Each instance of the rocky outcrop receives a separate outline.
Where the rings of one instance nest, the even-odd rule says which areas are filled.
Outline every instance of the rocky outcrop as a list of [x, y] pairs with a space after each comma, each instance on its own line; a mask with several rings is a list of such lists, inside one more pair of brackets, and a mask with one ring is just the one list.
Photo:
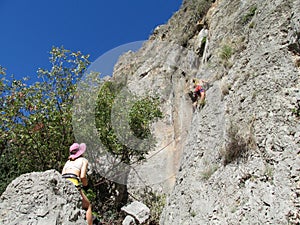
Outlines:
[[153, 125], [153, 132], [156, 138], [157, 144], [156, 150], [150, 153], [146, 163], [133, 165], [134, 170], [130, 171], [129, 186], [138, 188], [145, 187], [145, 185], [155, 186], [157, 190], [168, 192], [175, 182], [175, 175], [179, 168], [180, 156], [190, 126], [192, 115], [192, 110], [188, 93], [190, 84], [189, 79], [194, 70], [198, 67], [199, 59], [193, 52], [175, 43], [158, 40], [153, 40], [146, 43], [140, 51], [135, 54], [132, 68], [135, 68], [132, 72], [127, 69], [129, 65], [122, 60], [128, 60], [128, 56], [119, 60], [119, 64], [116, 65], [115, 71], [116, 77], [122, 74], [133, 74], [127, 76], [127, 87], [131, 92], [140, 97], [147, 95], [159, 96], [161, 103], [161, 110], [164, 115], [164, 119], [160, 120]]
[[[169, 194], [168, 201], [161, 218], [161, 224], [299, 224], [299, 173], [300, 169], [299, 148], [299, 117], [295, 112], [299, 112], [298, 102], [300, 101], [299, 84], [299, 15], [300, 0], [285, 1], [279, 0], [266, 2], [241, 0], [227, 1], [211, 1], [208, 8], [207, 1], [184, 1], [180, 10], [174, 14], [167, 24], [157, 27], [151, 37], [138, 52], [129, 54], [120, 59], [115, 69], [114, 76], [126, 76], [129, 89], [139, 95], [146, 93], [158, 93], [162, 101], [162, 107], [165, 117], [153, 126], [158, 142], [157, 151], [149, 155], [149, 160], [144, 164], [135, 166], [130, 176], [129, 185], [133, 188], [148, 185]], [[192, 114], [191, 101], [188, 96], [190, 80], [194, 75], [208, 81], [206, 104], [201, 111]]]
[[86, 224], [85, 217], [85, 212], [81, 208], [81, 197], [77, 189], [69, 182], [61, 178], [61, 174], [54, 170], [50, 170], [43, 172], [36, 172], [22, 175], [13, 181], [7, 188], [5, 192], [1, 195], [0, 204], [0, 224], [7, 225], [26, 225], [30, 224], [35, 225], [52, 225], [56, 224], [67, 225], [79, 225]]
[[[299, 13], [300, 1], [269, 1], [263, 3], [259, 1], [217, 1], [208, 15], [209, 38], [208, 61], [199, 68], [203, 71], [213, 71], [215, 76], [212, 86], [207, 92], [207, 104], [202, 111], [194, 115], [187, 143], [184, 148], [180, 168], [175, 185], [161, 219], [161, 224], [299, 224], [300, 219], [299, 178], [300, 165], [299, 150], [299, 119], [293, 113], [300, 98], [299, 67], [295, 62], [299, 56], [299, 52], [295, 46], [299, 44]], [[234, 141], [238, 146], [237, 156], [229, 153], [237, 146], [231, 145]]]

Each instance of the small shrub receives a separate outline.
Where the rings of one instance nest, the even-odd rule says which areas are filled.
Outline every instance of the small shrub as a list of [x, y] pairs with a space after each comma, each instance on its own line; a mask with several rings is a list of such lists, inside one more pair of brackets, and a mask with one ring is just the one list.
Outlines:
[[217, 165], [210, 165], [212, 166], [208, 166], [202, 173], [202, 178], [203, 180], [207, 180], [216, 172], [218, 168]]
[[250, 150], [255, 149], [256, 145], [255, 139], [254, 136], [252, 129], [252, 125], [250, 125], [241, 130], [238, 125], [238, 124], [231, 122], [229, 127], [227, 131], [227, 136], [228, 140], [226, 141], [225, 146], [222, 152], [221, 153], [223, 157], [223, 161], [224, 165], [226, 165], [235, 161], [242, 158], [247, 158]]
[[292, 109], [293, 116], [294, 114], [298, 119], [300, 116], [300, 101], [298, 101], [297, 104], [294, 109]]
[[[174, 26], [179, 28], [178, 29], [178, 37], [177, 42], [180, 46], [187, 47], [188, 45], [188, 41], [194, 37], [197, 33], [199, 31], [199, 27], [197, 23], [202, 20], [209, 9], [211, 5], [212, 1], [210, 0], [187, 0], [189, 1], [184, 1], [182, 8], [182, 12], [181, 16], [182, 18], [175, 22]], [[184, 24], [181, 22], [185, 20]]]
[[195, 217], [197, 215], [195, 211], [192, 211], [191, 214], [192, 217]]
[[264, 175], [270, 180], [273, 180], [274, 172], [274, 168], [272, 166], [268, 165], [267, 164], [264, 171]]
[[242, 20], [242, 24], [244, 24], [244, 25], [248, 23], [253, 17], [254, 16], [257, 9], [257, 6], [254, 6], [250, 7], [250, 8], [247, 14], [243, 16]]
[[192, 17], [195, 22], [196, 22], [204, 16], [209, 9], [213, 1], [211, 0], [200, 0], [202, 1], [196, 0], [189, 0], [184, 2], [187, 3], [189, 9], [192, 10], [193, 14]]
[[228, 61], [231, 57], [233, 53], [233, 50], [231, 46], [226, 44], [224, 44], [221, 49], [220, 56], [221, 59], [225, 61]]
[[219, 56], [221, 60], [221, 62], [225, 68], [230, 68], [232, 66], [232, 62], [231, 64], [230, 59], [234, 52], [234, 50], [231, 45], [227, 44], [226, 44], [222, 45], [222, 46], [220, 50]]
[[249, 27], [250, 29], [254, 28], [255, 24], [256, 23], [252, 22], [249, 24]]
[[164, 207], [166, 203], [166, 196], [165, 194], [161, 194], [151, 191], [153, 190], [148, 190], [147, 187], [144, 191], [144, 194], [140, 197], [142, 197], [142, 202], [147, 205], [150, 209], [150, 214], [151, 212], [150, 218], [147, 224], [156, 225], [158, 225], [159, 224], [160, 216]]
[[201, 46], [205, 46], [207, 39], [207, 37], [203, 37], [201, 41]]

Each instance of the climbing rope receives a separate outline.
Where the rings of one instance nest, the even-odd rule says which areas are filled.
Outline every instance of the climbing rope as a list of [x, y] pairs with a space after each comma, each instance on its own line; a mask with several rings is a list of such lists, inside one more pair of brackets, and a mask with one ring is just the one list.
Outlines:
[[[146, 159], [149, 159], [153, 157], [161, 152], [175, 141], [176, 141], [180, 138], [182, 134], [181, 134], [176, 138], [175, 138], [171, 141], [168, 143], [163, 147], [156, 152], [154, 153], [149, 157]], [[149, 187], [146, 183], [140, 176], [136, 170], [136, 167], [132, 166], [133, 165], [139, 162], [139, 160], [137, 160], [128, 165], [136, 174], [139, 179], [144, 185], [145, 187]], [[128, 172], [126, 171], [121, 173], [114, 175], [116, 176], [114, 176], [110, 178], [115, 179], [121, 176], [126, 174]], [[104, 181], [97, 182], [94, 186], [97, 186], [103, 183], [105, 183], [105, 179]], [[167, 179], [170, 179], [172, 177], [174, 177], [174, 175], [172, 175], [172, 176]], [[107, 174], [112, 171], [111, 169]], [[120, 161], [119, 165], [121, 163]]]

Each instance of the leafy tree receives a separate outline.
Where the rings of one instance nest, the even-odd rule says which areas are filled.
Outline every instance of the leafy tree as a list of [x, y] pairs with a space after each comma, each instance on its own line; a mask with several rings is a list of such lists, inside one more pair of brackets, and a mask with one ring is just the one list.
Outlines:
[[[119, 158], [123, 162], [130, 164], [132, 161], [145, 159], [145, 155], [154, 147], [155, 143], [154, 137], [151, 133], [150, 126], [155, 118], [162, 118], [162, 113], [159, 108], [159, 100], [157, 97], [147, 96], [140, 98], [130, 93], [126, 89], [124, 84], [111, 81], [107, 81], [102, 87], [99, 93], [98, 98], [96, 114], [96, 124], [101, 142], [106, 148], [108, 152]], [[119, 134], [115, 134], [117, 130]]]
[[[18, 80], [13, 77], [7, 78], [4, 68], [0, 66], [0, 74], [2, 78], [0, 82], [0, 113], [0, 194], [4, 191], [8, 183], [21, 174], [34, 171], [43, 171], [49, 169], [61, 170], [69, 153], [68, 148], [75, 141], [74, 132], [77, 128], [73, 123], [74, 109], [78, 115], [77, 120], [85, 120], [80, 115], [86, 113], [91, 114], [91, 118], [95, 117], [97, 132], [97, 136], [107, 151], [115, 157], [117, 162], [122, 162], [128, 165], [144, 160], [146, 155], [155, 145], [155, 140], [151, 132], [151, 125], [154, 119], [163, 117], [159, 107], [159, 101], [157, 97], [146, 96], [142, 98], [138, 98], [130, 93], [125, 88], [126, 82], [107, 81], [101, 87], [100, 91], [96, 90], [98, 85], [98, 80], [93, 78], [80, 87], [86, 95], [82, 96], [88, 101], [80, 102], [82, 108], [73, 108], [78, 86], [82, 84], [78, 82], [83, 77], [89, 64], [88, 55], [84, 55], [80, 52], [72, 52], [63, 48], [53, 47], [50, 52], [51, 69], [38, 69], [39, 81], [29, 85], [26, 78]], [[89, 180], [90, 186], [89, 195], [93, 196], [94, 210], [106, 214], [112, 207], [117, 209], [127, 202], [127, 185], [111, 181], [94, 172]], [[86, 127], [82, 127], [84, 135], [75, 139], [84, 137], [91, 132], [92, 128], [88, 122]], [[94, 87], [98, 96], [94, 97], [91, 93]], [[125, 171], [123, 179], [127, 179], [128, 171]], [[102, 185], [96, 185], [100, 178], [103, 182]], [[96, 105], [95, 111], [89, 106]]]
[[[155, 145], [155, 140], [151, 132], [151, 125], [154, 119], [160, 118], [162, 117], [162, 113], [159, 108], [159, 98], [151, 96], [146, 96], [139, 98], [128, 91], [123, 83], [112, 80], [106, 82], [103, 84], [98, 96], [96, 114], [96, 125], [101, 142], [109, 153], [113, 155], [116, 159], [115, 162], [122, 162], [129, 166], [134, 163], [144, 160], [146, 155]], [[114, 207], [118, 210], [127, 200], [128, 196], [126, 182], [129, 171], [125, 169], [121, 168], [121, 173], [124, 179], [124, 183], [109, 182], [111, 183], [103, 182], [110, 189], [109, 193], [119, 193], [113, 197], [115, 197]]]
[[29, 85], [26, 83], [26, 79], [22, 80], [18, 80], [13, 77], [6, 79], [5, 71], [1, 66], [1, 73], [4, 77], [1, 81], [1, 100], [0, 104], [1, 110], [0, 140], [1, 156], [0, 160], [1, 180], [0, 193], [2, 193], [9, 182], [16, 177], [23, 173], [35, 171], [42, 171], [54, 168], [60, 171], [68, 155], [68, 147], [74, 140], [72, 130], [71, 111], [73, 96], [76, 87], [76, 83], [81, 77], [89, 64], [88, 55], [84, 55], [80, 52], [72, 52], [63, 48], [53, 47], [50, 52], [51, 70], [41, 69], [38, 70], [39, 81]]

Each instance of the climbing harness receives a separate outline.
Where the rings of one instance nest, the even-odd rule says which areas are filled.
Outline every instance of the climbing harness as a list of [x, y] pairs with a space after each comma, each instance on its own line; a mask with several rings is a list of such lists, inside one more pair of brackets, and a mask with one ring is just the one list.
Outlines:
[[74, 184], [76, 188], [80, 189], [81, 187], [81, 185], [79, 177], [75, 174], [69, 173], [65, 173], [67, 174], [63, 174], [62, 177], [62, 178], [66, 179], [70, 181]]

